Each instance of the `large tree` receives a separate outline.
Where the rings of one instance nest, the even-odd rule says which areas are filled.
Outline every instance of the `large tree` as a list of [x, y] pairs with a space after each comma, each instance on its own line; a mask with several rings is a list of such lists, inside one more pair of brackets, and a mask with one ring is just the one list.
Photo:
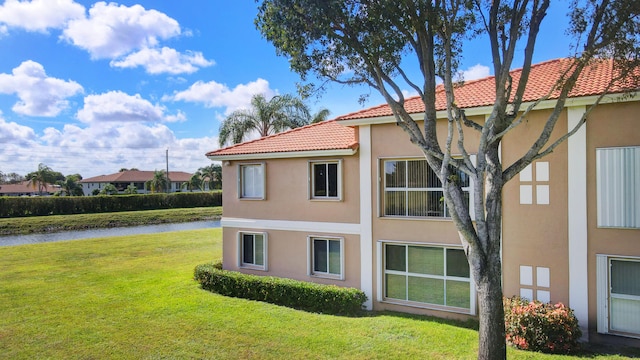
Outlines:
[[65, 178], [62, 174], [53, 170], [48, 166], [42, 163], [40, 163], [37, 170], [26, 175], [25, 177], [29, 184], [35, 189], [37, 188], [40, 195], [43, 193], [43, 189], [47, 189], [49, 185], [56, 183], [56, 181], [60, 180], [64, 180]]
[[302, 100], [296, 97], [289, 95], [277, 95], [268, 100], [261, 94], [257, 94], [252, 97], [251, 102], [251, 107], [247, 109], [240, 109], [230, 114], [223, 122], [219, 131], [219, 143], [222, 147], [230, 141], [235, 144], [242, 142], [250, 133], [255, 132], [262, 137], [286, 130], [309, 124], [311, 121], [308, 108]]
[[[597, 57], [614, 58], [619, 74], [624, 75], [628, 65], [637, 67], [640, 5], [639, 0], [576, 0], [565, 4], [569, 8], [568, 31], [574, 38], [573, 61], [553, 89], [559, 94], [557, 102], [536, 140], [522, 157], [510, 164], [501, 164], [499, 151], [502, 140], [537, 104], [523, 108], [523, 95], [527, 86], [539, 29], [549, 7], [551, 0], [434, 0], [407, 0], [387, 1], [353, 0], [265, 0], [260, 2], [256, 25], [267, 39], [275, 45], [278, 53], [288, 57], [292, 68], [307, 81], [308, 75], [345, 84], [365, 84], [381, 93], [393, 112], [397, 123], [408, 135], [408, 139], [422, 150], [429, 165], [439, 177], [444, 187], [444, 197], [466, 253], [478, 293], [480, 322], [479, 359], [501, 359], [506, 357], [500, 254], [501, 243], [502, 191], [505, 184], [533, 161], [547, 155], [584, 123], [591, 108], [587, 110], [578, 126], [556, 140], [550, 141], [552, 132], [565, 104], [565, 100], [582, 71]], [[456, 104], [455, 75], [463, 54], [463, 42], [471, 36], [485, 40], [492, 59], [495, 81], [493, 110], [484, 123], [472, 122]], [[446, 96], [448, 136], [442, 144], [436, 134], [436, 97], [438, 79], [441, 79]], [[475, 182], [474, 201], [475, 221], [471, 217], [463, 191], [453, 175], [454, 170], [466, 173]], [[402, 91], [408, 85], [424, 102], [424, 115], [420, 121], [415, 121], [404, 107], [405, 97]], [[479, 138], [478, 148], [468, 149], [463, 139], [463, 127], [473, 129]], [[523, 68], [518, 84], [510, 77], [510, 70], [516, 66]], [[461, 159], [452, 157], [452, 147], [461, 155]], [[471, 161], [470, 153], [478, 154], [475, 163]]]

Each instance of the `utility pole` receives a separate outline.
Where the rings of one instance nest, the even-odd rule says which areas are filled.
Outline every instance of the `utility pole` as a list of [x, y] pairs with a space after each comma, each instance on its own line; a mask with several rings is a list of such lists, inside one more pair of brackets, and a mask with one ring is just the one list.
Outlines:
[[170, 186], [171, 184], [169, 176], [169, 154], [168, 156], [169, 149], [166, 149], [166, 167], [167, 187], [167, 193], [170, 193]]

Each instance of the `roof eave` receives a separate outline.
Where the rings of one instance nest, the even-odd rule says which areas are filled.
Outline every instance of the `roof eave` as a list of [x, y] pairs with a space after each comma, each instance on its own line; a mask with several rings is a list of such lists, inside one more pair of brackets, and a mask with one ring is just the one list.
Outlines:
[[[396, 123], [395, 116], [390, 116], [384, 116], [353, 119], [338, 119], [339, 123], [345, 126], [351, 126], [370, 125]], [[594, 104], [599, 95], [587, 96], [568, 98], [565, 103], [565, 107], [582, 106], [586, 106]], [[623, 96], [629, 93], [612, 93], [604, 96], [600, 104], [622, 102], [639, 101], [638, 97]], [[479, 106], [481, 107], [465, 108], [465, 116], [474, 116], [489, 115], [493, 110], [493, 106]], [[550, 109], [554, 108], [557, 102], [557, 98], [540, 102], [535, 108], [535, 110]], [[423, 120], [424, 112], [410, 114], [411, 118], [417, 121]], [[437, 118], [447, 118], [446, 109], [436, 112]], [[525, 109], [535, 102], [523, 102], [521, 108]]]
[[358, 149], [358, 145], [344, 149], [320, 150], [301, 151], [279, 152], [260, 153], [248, 154], [210, 155], [206, 155], [210, 160], [217, 161], [248, 160], [280, 159], [287, 158], [321, 157], [350, 156], [356, 154]]

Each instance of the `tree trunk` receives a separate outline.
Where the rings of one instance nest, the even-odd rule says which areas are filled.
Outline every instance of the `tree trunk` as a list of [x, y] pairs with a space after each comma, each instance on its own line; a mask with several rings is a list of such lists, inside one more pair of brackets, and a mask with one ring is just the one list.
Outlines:
[[488, 262], [484, 276], [477, 281], [479, 308], [479, 347], [478, 358], [483, 360], [506, 359], [506, 347], [504, 317], [503, 298], [501, 280], [501, 263], [498, 258]]

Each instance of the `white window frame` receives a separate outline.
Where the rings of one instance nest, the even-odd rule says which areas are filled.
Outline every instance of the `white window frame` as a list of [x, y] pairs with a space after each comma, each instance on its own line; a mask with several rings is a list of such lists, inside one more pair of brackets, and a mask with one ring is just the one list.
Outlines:
[[640, 301], [640, 296], [624, 295], [614, 295], [611, 291], [611, 261], [621, 261], [640, 262], [640, 257], [614, 255], [596, 254], [596, 273], [597, 295], [597, 332], [599, 333], [615, 335], [634, 338], [640, 338], [640, 333], [633, 333], [617, 331], [611, 327], [611, 300], [614, 298], [624, 298], [636, 301]]
[[[307, 272], [309, 276], [313, 277], [333, 279], [340, 280], [344, 280], [345, 276], [345, 265], [344, 242], [344, 238], [342, 237], [327, 236], [315, 235], [309, 235], [307, 243], [307, 251], [308, 255], [307, 257], [308, 261]], [[340, 246], [340, 274], [333, 274], [328, 272], [321, 272], [313, 270], [315, 266], [314, 259], [314, 241], [317, 240], [338, 241]], [[329, 258], [327, 258], [327, 262], [329, 262]], [[328, 270], [328, 263], [327, 268]]]
[[[308, 168], [309, 196], [308, 194], [309, 199], [316, 200], [329, 200], [338, 201], [342, 200], [342, 160], [315, 160], [309, 161]], [[327, 165], [329, 164], [337, 164], [337, 196], [315, 196], [315, 178], [314, 165]], [[327, 179], [327, 194], [328, 192], [328, 177]]]
[[[396, 273], [400, 275], [411, 274], [407, 271], [403, 272], [399, 272], [392, 270], [386, 270], [386, 258], [385, 253], [386, 249], [386, 245], [411, 246], [419, 246], [457, 250], [462, 250], [462, 247], [445, 244], [409, 242], [405, 241], [389, 240], [380, 240], [377, 244], [377, 265], [379, 277], [377, 282], [378, 290], [377, 299], [381, 302], [412, 307], [429, 309], [462, 314], [476, 315], [477, 297], [473, 275], [469, 268], [469, 278], [465, 278], [452, 276], [433, 276], [427, 275], [426, 277], [449, 279], [449, 280], [469, 282], [469, 308], [463, 308], [398, 299], [386, 297], [386, 273]], [[446, 256], [443, 265], [446, 270]], [[421, 277], [426, 274], [416, 274]]]
[[[408, 199], [405, 199], [405, 215], [386, 215], [385, 210], [385, 193], [388, 191], [404, 191], [407, 197], [410, 191], [425, 191], [429, 192], [440, 191], [444, 194], [444, 187], [409, 188], [406, 186], [402, 188], [386, 188], [385, 164], [389, 161], [405, 161], [406, 164], [410, 161], [426, 161], [425, 157], [400, 157], [398, 158], [379, 158], [379, 164], [380, 194], [378, 203], [380, 216], [387, 218], [405, 219], [409, 218], [430, 219], [451, 219], [451, 216], [425, 216], [407, 215]], [[469, 186], [462, 187], [463, 191], [467, 192], [469, 201], [469, 210], [472, 220], [475, 219], [474, 206], [473, 179], [469, 178]], [[445, 202], [443, 209], [443, 214], [448, 214], [449, 212]], [[405, 184], [408, 184], [408, 170], [406, 174]], [[472, 162], [475, 162], [475, 155], [470, 155]], [[427, 169], [430, 171], [434, 171], [427, 165]]]
[[[238, 267], [241, 268], [266, 271], [268, 270], [268, 234], [265, 232], [243, 231], [239, 231], [237, 236], [238, 262]], [[244, 263], [244, 235], [253, 235], [254, 237], [253, 243], [254, 249], [254, 258], [255, 256], [255, 235], [261, 235], [263, 239], [263, 265], [256, 265], [254, 260], [254, 263]]]
[[640, 146], [628, 146], [624, 147], [596, 148], [597, 225], [600, 228], [619, 228], [640, 229]]
[[[266, 200], [266, 167], [265, 163], [243, 163], [238, 165], [238, 198], [242, 200]], [[259, 196], [244, 196], [244, 173], [243, 169], [248, 167], [260, 167], [262, 172], [262, 194]]]

